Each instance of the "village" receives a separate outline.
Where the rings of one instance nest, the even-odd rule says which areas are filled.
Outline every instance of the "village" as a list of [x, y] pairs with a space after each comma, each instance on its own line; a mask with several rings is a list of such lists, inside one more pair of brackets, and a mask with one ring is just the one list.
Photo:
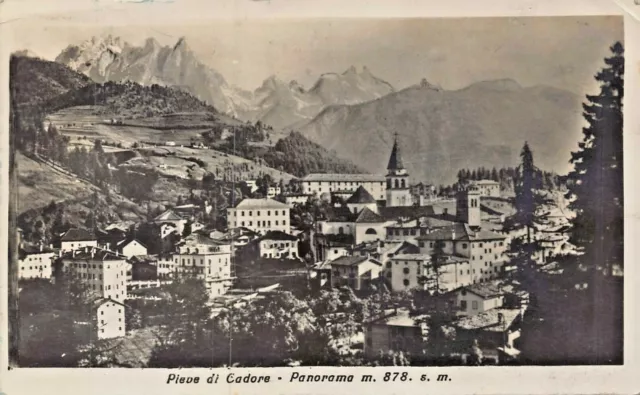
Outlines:
[[[417, 354], [434, 335], [428, 333], [428, 315], [449, 312], [442, 326], [456, 331], [456, 353], [464, 362], [478, 358], [504, 364], [518, 360], [523, 317], [530, 303], [528, 292], [513, 275], [516, 269], [513, 245], [524, 243], [529, 236], [537, 246], [532, 256], [540, 269], [553, 271], [556, 258], [580, 253], [569, 241], [571, 212], [553, 203], [540, 207], [534, 227], [506, 225], [515, 212], [513, 192], [502, 190], [500, 183], [489, 179], [468, 181], [452, 194], [437, 194], [434, 186], [413, 182], [404, 164], [400, 140], [397, 134], [384, 175], [313, 173], [293, 180], [294, 189], [276, 183], [258, 186], [255, 179], [237, 180], [246, 193], [237, 203], [231, 195], [224, 228], [207, 225], [197, 220], [210, 211], [212, 206], [178, 203], [146, 222], [126, 225], [114, 223], [102, 228], [71, 228], [49, 245], [20, 242], [19, 275], [21, 282], [37, 279], [55, 283], [75, 282], [87, 288], [92, 307], [90, 329], [92, 339], [115, 342], [135, 336], [141, 328], [128, 328], [130, 301], [160, 300], [167, 295], [161, 289], [186, 278], [204, 283], [212, 317], [290, 291], [310, 299], [334, 290], [346, 290], [360, 299], [382, 294], [401, 295], [416, 293], [443, 302], [434, 311], [420, 306], [417, 298], [408, 303], [399, 297], [361, 315], [346, 336], [337, 336], [331, 343], [338, 353], [376, 359], [379, 355]], [[346, 314], [327, 311], [322, 320], [326, 326], [336, 325]], [[154, 317], [138, 317], [142, 322]]]

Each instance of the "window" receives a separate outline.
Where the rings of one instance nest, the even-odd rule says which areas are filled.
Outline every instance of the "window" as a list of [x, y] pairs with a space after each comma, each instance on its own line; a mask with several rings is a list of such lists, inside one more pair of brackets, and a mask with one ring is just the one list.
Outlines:
[[425, 245], [424, 242], [420, 241], [419, 242], [419, 247], [424, 248]]
[[465, 300], [463, 300], [460, 302], [460, 306], [462, 310], [466, 310], [467, 308], [467, 301]]
[[476, 301], [472, 301], [472, 308], [473, 310], [477, 310], [478, 308], [478, 302]]
[[404, 286], [408, 287], [410, 283], [408, 279], [405, 279], [403, 282]]
[[409, 274], [410, 273], [410, 269], [407, 267], [406, 266], [403, 270], [403, 271], [405, 274]]
[[260, 211], [257, 211], [257, 216], [260, 216]]

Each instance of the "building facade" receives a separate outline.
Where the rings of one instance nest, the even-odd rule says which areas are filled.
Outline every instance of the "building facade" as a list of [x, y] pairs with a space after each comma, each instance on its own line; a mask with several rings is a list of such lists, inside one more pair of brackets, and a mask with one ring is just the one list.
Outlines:
[[52, 266], [53, 260], [56, 255], [54, 251], [51, 249], [41, 245], [35, 246], [22, 245], [19, 250], [18, 257], [18, 275], [19, 279], [33, 279], [37, 278], [44, 279], [51, 279], [52, 273]]
[[290, 219], [290, 207], [286, 204], [270, 199], [243, 199], [236, 207], [227, 209], [227, 219], [229, 228], [244, 227], [263, 234], [269, 231], [281, 231], [289, 234], [291, 228]]
[[98, 339], [106, 339], [122, 337], [126, 335], [125, 318], [125, 312], [126, 306], [121, 302], [110, 299], [100, 298], [93, 303], [96, 327], [96, 334]]
[[103, 298], [110, 299], [121, 303], [126, 299], [127, 281], [127, 265], [126, 258], [114, 252], [93, 247], [85, 247], [82, 249], [72, 251], [62, 256], [62, 273], [68, 275], [73, 280], [79, 281], [87, 285], [90, 291]]
[[315, 194], [319, 196], [325, 193], [340, 192], [352, 194], [361, 186], [365, 188], [376, 200], [386, 200], [385, 176], [366, 174], [335, 174], [313, 173], [299, 179], [299, 181], [302, 193], [310, 195]]

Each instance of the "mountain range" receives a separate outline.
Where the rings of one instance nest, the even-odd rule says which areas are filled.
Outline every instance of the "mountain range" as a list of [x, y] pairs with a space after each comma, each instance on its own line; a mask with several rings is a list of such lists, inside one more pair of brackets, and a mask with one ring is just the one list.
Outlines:
[[324, 73], [308, 91], [295, 81], [285, 82], [274, 76], [268, 78], [254, 91], [246, 91], [228, 83], [221, 74], [201, 62], [190, 48], [184, 38], [180, 38], [174, 46], [162, 46], [153, 38], [148, 38], [142, 47], [134, 46], [117, 37], [109, 36], [102, 38], [94, 37], [77, 45], [70, 45], [56, 57], [56, 61], [86, 75], [96, 82], [112, 81], [116, 82], [131, 81], [145, 85], [156, 84], [178, 87], [211, 104], [219, 111], [233, 115], [243, 120], [260, 121], [279, 129], [293, 126], [312, 119], [329, 105], [356, 104], [376, 99], [395, 91], [390, 84], [376, 77], [365, 67], [360, 71], [353, 67], [340, 74], [336, 73]]
[[581, 108], [579, 96], [571, 92], [547, 86], [522, 87], [514, 80], [496, 80], [476, 83], [464, 89], [452, 91], [437, 89], [429, 84], [416, 85], [388, 95], [375, 101], [354, 105], [336, 105], [328, 107], [311, 121], [299, 129], [301, 134], [370, 172], [384, 174], [396, 132], [403, 152], [404, 163], [414, 180], [448, 184], [454, 181], [458, 170], [462, 168], [513, 166], [520, 162], [519, 153], [525, 141], [531, 146], [537, 166], [543, 169], [561, 172], [568, 170], [570, 151], [577, 147], [581, 129]]

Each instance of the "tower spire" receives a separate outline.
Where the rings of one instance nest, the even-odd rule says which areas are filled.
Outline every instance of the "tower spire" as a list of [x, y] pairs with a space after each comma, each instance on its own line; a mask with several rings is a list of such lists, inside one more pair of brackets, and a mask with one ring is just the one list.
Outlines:
[[388, 163], [387, 170], [399, 170], [404, 169], [404, 167], [400, 150], [398, 142], [398, 134], [396, 131], [394, 134], [394, 143], [389, 161]]

